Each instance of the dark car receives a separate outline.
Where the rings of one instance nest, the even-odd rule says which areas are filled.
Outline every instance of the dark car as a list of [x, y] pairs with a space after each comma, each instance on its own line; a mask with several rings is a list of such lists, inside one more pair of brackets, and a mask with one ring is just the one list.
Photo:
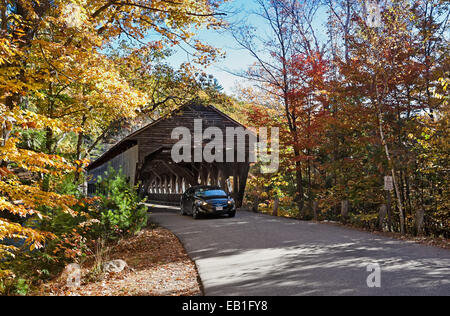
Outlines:
[[180, 210], [181, 215], [191, 215], [197, 220], [201, 215], [227, 215], [233, 218], [236, 214], [236, 209], [234, 200], [223, 190], [219, 187], [211, 186], [197, 186], [189, 189], [182, 195], [180, 206], [181, 212]]

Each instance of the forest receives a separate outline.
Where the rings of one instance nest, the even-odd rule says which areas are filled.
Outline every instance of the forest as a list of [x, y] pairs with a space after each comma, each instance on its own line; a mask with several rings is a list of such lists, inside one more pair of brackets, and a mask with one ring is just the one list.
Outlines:
[[[92, 198], [86, 195], [86, 167], [110, 146], [138, 128], [163, 116], [189, 101], [196, 100], [215, 106], [245, 125], [255, 127], [272, 126], [280, 129], [280, 169], [274, 174], [259, 174], [257, 165], [251, 170], [245, 204], [254, 211], [303, 220], [336, 221], [362, 228], [430, 238], [448, 238], [450, 233], [450, 121], [449, 93], [450, 77], [449, 30], [449, 2], [442, 0], [388, 0], [379, 11], [370, 6], [374, 1], [350, 0], [255, 0], [255, 13], [261, 23], [255, 26], [247, 20], [231, 21], [232, 12], [225, 10], [232, 0], [134, 1], [97, 0], [2, 0], [0, 4], [0, 294], [25, 294], [31, 286], [55, 276], [67, 264], [94, 254], [100, 240], [113, 241], [141, 230], [146, 224], [146, 212], [137, 193], [138, 188], [129, 187], [120, 174], [109, 173], [103, 178], [104, 193]], [[237, 45], [253, 57], [254, 63], [247, 69], [242, 69], [236, 76], [247, 83], [238, 86], [234, 95], [227, 94], [207, 69], [218, 60], [226, 60], [226, 53], [196, 36], [202, 30], [224, 31], [232, 35]], [[168, 62], [175, 49], [182, 49], [191, 57], [176, 68]], [[385, 190], [385, 177], [393, 181], [390, 190]]]

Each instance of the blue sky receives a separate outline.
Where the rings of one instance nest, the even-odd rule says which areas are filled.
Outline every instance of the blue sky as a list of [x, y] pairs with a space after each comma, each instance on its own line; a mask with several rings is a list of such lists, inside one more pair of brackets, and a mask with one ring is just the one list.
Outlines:
[[[242, 79], [229, 73], [228, 71], [241, 71], [247, 69], [254, 61], [248, 52], [239, 48], [232, 35], [225, 31], [215, 31], [203, 30], [196, 37], [204, 42], [220, 49], [226, 53], [225, 59], [219, 61], [210, 66], [206, 70], [206, 72], [215, 76], [226, 92], [231, 94], [237, 82], [242, 82]], [[254, 2], [251, 0], [235, 0], [230, 3], [224, 9], [236, 10], [243, 13], [230, 17], [233, 20], [237, 20], [245, 18], [246, 14], [256, 7]], [[176, 53], [171, 57], [169, 59], [169, 63], [175, 67], [177, 67], [182, 63], [189, 60], [189, 56], [180, 49], [175, 49]]]
[[[226, 58], [215, 63], [207, 68], [206, 72], [216, 77], [226, 93], [232, 94], [237, 83], [245, 85], [245, 80], [239, 77], [229, 73], [229, 71], [234, 72], [239, 72], [247, 69], [254, 61], [253, 57], [245, 50], [241, 49], [229, 32], [219, 31], [221, 32], [204, 30], [198, 34], [197, 38], [226, 52]], [[258, 27], [258, 31], [263, 32], [267, 31], [264, 23], [256, 16], [251, 13], [259, 7], [253, 0], [233, 0], [224, 7], [224, 11], [233, 11], [238, 13], [227, 16], [233, 22], [240, 21], [245, 19], [251, 22], [254, 26]], [[189, 60], [188, 55], [179, 48], [173, 56], [169, 58], [169, 62], [172, 66], [177, 67], [182, 63]], [[323, 13], [318, 16], [317, 28], [325, 22], [325, 16]]]

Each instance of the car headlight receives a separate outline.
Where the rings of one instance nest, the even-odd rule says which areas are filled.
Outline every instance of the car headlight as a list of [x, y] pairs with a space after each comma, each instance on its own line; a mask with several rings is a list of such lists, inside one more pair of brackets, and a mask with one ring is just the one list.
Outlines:
[[229, 200], [228, 203], [230, 205], [234, 204], [234, 200]]

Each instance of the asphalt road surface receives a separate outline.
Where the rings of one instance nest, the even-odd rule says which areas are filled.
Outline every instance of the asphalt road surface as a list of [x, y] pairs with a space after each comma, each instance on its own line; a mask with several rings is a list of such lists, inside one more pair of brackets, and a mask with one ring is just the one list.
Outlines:
[[[326, 295], [450, 295], [450, 251], [379, 236], [337, 226], [292, 220], [247, 212], [239, 212], [235, 218], [204, 219], [198, 220], [178, 215], [174, 209], [151, 209], [151, 220], [173, 231], [181, 240], [192, 259], [196, 262], [206, 295], [229, 296]], [[380, 287], [368, 287], [367, 282], [368, 277], [372, 286], [377, 280], [372, 273], [376, 270], [367, 271], [367, 266], [377, 263], [381, 269], [380, 276]]]

